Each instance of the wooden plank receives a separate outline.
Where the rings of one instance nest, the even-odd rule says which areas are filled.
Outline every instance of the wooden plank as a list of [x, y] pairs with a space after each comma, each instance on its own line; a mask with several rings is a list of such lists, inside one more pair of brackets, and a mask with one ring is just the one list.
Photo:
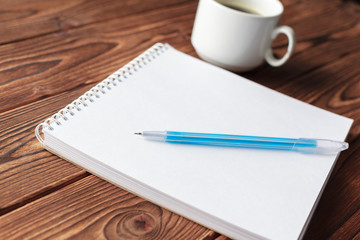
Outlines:
[[187, 45], [181, 40], [191, 31], [196, 2], [192, 2], [179, 6], [169, 7], [165, 9], [159, 9], [139, 15], [133, 15], [125, 17], [121, 21], [115, 20], [109, 22], [90, 25], [82, 28], [69, 31], [61, 34], [50, 34], [37, 39], [33, 39], [0, 46], [0, 112], [4, 111], [50, 96], [79, 87], [84, 84], [95, 83], [100, 81], [156, 42], [161, 41], [166, 42], [179, 43], [183, 46]]
[[56, 190], [60, 186], [69, 183], [73, 180], [85, 175], [85, 171], [59, 158], [44, 150], [35, 137], [34, 133], [34, 129], [36, 125], [65, 105], [65, 100], [75, 99], [86, 89], [79, 89], [74, 91], [18, 108], [8, 112], [0, 114], [0, 211], [0, 215], [10, 211], [19, 206], [26, 204], [29, 200], [38, 198], [47, 193]]
[[[84, 27], [80, 29], [68, 31], [61, 35], [55, 34], [7, 45], [0, 48], [0, 90], [4, 93], [0, 97], [0, 112], [27, 103], [68, 90], [85, 82], [97, 82], [126, 62], [153, 43], [157, 41], [167, 41], [195, 56], [193, 49], [184, 43], [183, 39], [189, 40], [196, 6], [193, 2], [178, 6], [170, 7], [166, 9], [155, 10], [136, 16], [127, 16], [120, 21], [116, 20]], [[335, 42], [325, 42], [319, 44], [317, 40], [309, 39], [304, 34], [311, 31], [310, 27], [304, 25], [305, 31], [298, 31], [299, 49], [289, 63], [280, 68], [272, 68], [265, 65], [261, 68], [243, 75], [260, 83], [275, 89], [287, 84], [292, 80], [312, 70], [329, 63], [340, 57], [355, 51], [359, 51], [358, 37], [354, 34]], [[349, 14], [345, 11], [338, 11], [338, 5], [332, 5], [330, 13], [340, 12], [339, 18], [345, 29], [349, 24]], [[343, 30], [336, 28], [337, 32], [330, 36], [338, 37], [342, 34]], [[293, 16], [289, 16], [284, 21], [291, 21]], [[314, 15], [308, 17], [313, 20], [318, 16]], [[312, 51], [311, 58], [306, 51]], [[345, 43], [349, 48], [342, 48]], [[353, 27], [358, 29], [358, 24]], [[66, 78], [66, 83], [62, 82]]]
[[359, 233], [360, 227], [360, 178], [359, 180], [360, 172], [360, 147], [360, 138], [357, 137], [355, 141], [351, 143], [350, 148], [341, 155], [337, 164], [337, 168], [332, 175], [315, 212], [304, 239], [353, 239]]
[[111, 184], [91, 175], [42, 198], [5, 215], [0, 217], [0, 229], [2, 229], [2, 238], [7, 239], [60, 239], [70, 238], [75, 239], [134, 239], [210, 239], [214, 232], [205, 228], [156, 205], [150, 203]]
[[22, 0], [18, 1], [8, 0], [1, 1], [0, 22], [0, 44], [22, 40], [39, 36], [54, 32], [60, 32], [97, 22], [101, 22], [109, 20], [142, 13], [156, 9], [165, 8], [174, 5], [181, 4], [186, 1], [177, 0], [157, 1], [159, 0], [136, 1], [91, 0], [56, 0], [52, 1], [34, 0]]
[[[292, 26], [296, 33], [297, 43], [294, 56], [283, 66], [276, 68], [264, 66], [248, 73], [242, 75], [254, 79], [264, 85], [277, 90], [295, 79], [304, 75], [310, 73], [318, 68], [335, 61], [352, 53], [359, 52], [358, 36], [360, 28], [360, 15], [355, 11], [360, 11], [360, 5], [350, 1], [310, 1], [308, 0], [295, 2], [290, 0], [284, 0], [285, 9], [281, 24]], [[281, 41], [276, 41], [275, 50], [276, 53], [283, 53], [286, 48], [286, 38], [281, 38]], [[289, 94], [296, 97], [298, 96]]]
[[[140, 22], [136, 22], [137, 16], [130, 17], [121, 24], [113, 20], [110, 30], [123, 29], [118, 35], [110, 38], [114, 39], [127, 34], [133, 34], [138, 30], [131, 30], [132, 26], [139, 24], [141, 34], [134, 36], [144, 35], [148, 39], [141, 39], [134, 43], [135, 49], [123, 42], [121, 47], [129, 50], [120, 57], [116, 54], [110, 59], [105, 55], [102, 61], [97, 60], [93, 62], [99, 62], [98, 69], [93, 67], [79, 66], [82, 83], [78, 81], [75, 73], [73, 85], [68, 86], [64, 81], [65, 75], [55, 79], [59, 83], [54, 89], [61, 89], [62, 85], [66, 86], [65, 90], [59, 91], [60, 95], [48, 98], [49, 94], [45, 93], [46, 100], [37, 102], [11, 110], [1, 115], [0, 122], [1, 135], [0, 150], [1, 162], [0, 169], [1, 173], [0, 192], [2, 199], [0, 203], [0, 213], [5, 213], [53, 191], [62, 186], [83, 175], [84, 171], [58, 158], [43, 150], [35, 138], [33, 133], [35, 125], [69, 103], [107, 75], [131, 59], [157, 41], [151, 37], [152, 28], [159, 28], [163, 23], [157, 15], [167, 12], [171, 15], [177, 11], [178, 7], [164, 11], [159, 10], [142, 17], [143, 21], [149, 17], [156, 20], [153, 26], [142, 26]], [[88, 27], [81, 32], [75, 31], [67, 35], [61, 35], [60, 39], [55, 35], [40, 37], [42, 43], [38, 44], [39, 40], [31, 40], [5, 45], [0, 47], [7, 54], [1, 56], [3, 64], [8, 64], [7, 60], [11, 59], [16, 72], [7, 71], [1, 73], [7, 76], [23, 79], [24, 75], [16, 76], [16, 74], [25, 74], [25, 78], [29, 76], [26, 80], [18, 83], [18, 89], [9, 86], [8, 93], [5, 85], [1, 85], [2, 99], [8, 99], [11, 107], [24, 104], [22, 96], [28, 95], [21, 88], [33, 84], [30, 89], [35, 96], [41, 87], [36, 83], [36, 79], [49, 68], [59, 65], [62, 61], [76, 59], [61, 68], [70, 75], [74, 73], [73, 69], [74, 61], [82, 62], [82, 58], [78, 59], [77, 55], [85, 55], [86, 61], [89, 56], [88, 52], [102, 55], [103, 49], [97, 50], [95, 44], [82, 51], [76, 52], [76, 46], [65, 46], [75, 42], [79, 45], [83, 44], [82, 39], [92, 32], [97, 32], [88, 42], [95, 42], [103, 38], [101, 28], [106, 24], [101, 24], [94, 27]], [[183, 12], [190, 7], [186, 7], [180, 12], [179, 27], [174, 33], [167, 34], [167, 29], [162, 28], [164, 39], [179, 36], [175, 33], [181, 28], [181, 21], [186, 21], [190, 18]], [[91, 68], [97, 77], [94, 81], [88, 73]], [[75, 88], [79, 90], [70, 93], [60, 94]], [[10, 92], [16, 95], [17, 91], [20, 95], [11, 99]], [[22, 64], [22, 60], [30, 59], [30, 63]], [[190, 3], [192, 9], [195, 3]], [[55, 60], [59, 55], [61, 60]], [[113, 58], [118, 62], [112, 63]], [[64, 44], [63, 39], [68, 39]], [[53, 77], [51, 72], [48, 76]], [[57, 51], [52, 49], [58, 47]]]
[[296, 98], [336, 113], [356, 119], [360, 103], [359, 95], [360, 91], [360, 69], [353, 67], [352, 63], [358, 59], [360, 55], [360, 51], [349, 53], [344, 57], [339, 58], [335, 61], [332, 61], [325, 65], [321, 66], [294, 79], [281, 86], [277, 90], [292, 96], [296, 96]]

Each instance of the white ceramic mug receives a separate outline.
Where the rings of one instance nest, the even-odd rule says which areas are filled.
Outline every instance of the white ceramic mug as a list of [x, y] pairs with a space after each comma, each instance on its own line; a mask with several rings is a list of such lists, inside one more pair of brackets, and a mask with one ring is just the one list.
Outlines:
[[[283, 6], [280, 1], [276, 0], [200, 0], [195, 18], [191, 40], [193, 46], [200, 57], [209, 62], [224, 68], [234, 71], [245, 71], [250, 70], [262, 64], [265, 60], [272, 66], [281, 66], [287, 61], [293, 52], [295, 47], [296, 39], [294, 31], [289, 26], [277, 26], [283, 12]], [[281, 33], [286, 35], [288, 39], [288, 46], [287, 51], [283, 57], [279, 59], [274, 57], [271, 49], [272, 41]], [[247, 13], [234, 7], [239, 6], [255, 13]]]

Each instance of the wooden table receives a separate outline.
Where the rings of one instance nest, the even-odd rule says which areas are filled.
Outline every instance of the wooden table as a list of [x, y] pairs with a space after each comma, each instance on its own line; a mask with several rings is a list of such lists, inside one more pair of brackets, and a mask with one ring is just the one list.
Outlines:
[[[104, 239], [226, 239], [226, 237], [133, 195], [102, 180], [44, 150], [35, 138], [34, 131], [35, 126], [77, 97], [156, 42], [167, 42], [183, 52], [196, 56], [190, 40], [197, 2], [192, 0], [149, 0], [145, 1], [77, 0], [44, 1], [40, 0], [1, 0], [0, 5], [0, 223], [1, 239], [45, 238]], [[298, 41], [295, 54], [287, 64], [279, 68], [273, 68], [266, 65], [242, 75], [256, 82], [321, 108], [355, 119], [348, 138], [351, 147], [340, 156], [306, 234], [305, 239], [360, 239], [360, 34], [360, 1], [322, 0], [284, 0], [285, 12], [281, 23], [292, 26], [297, 34]], [[286, 39], [280, 36], [273, 46], [279, 56], [286, 50]]]

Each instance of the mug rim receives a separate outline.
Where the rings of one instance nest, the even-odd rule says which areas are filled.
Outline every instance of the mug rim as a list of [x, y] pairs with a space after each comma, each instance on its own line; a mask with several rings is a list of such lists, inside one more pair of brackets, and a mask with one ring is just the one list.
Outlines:
[[[264, 19], [268, 18], [272, 18], [281, 16], [284, 10], [284, 7], [282, 3], [278, 0], [259, 0], [263, 3], [267, 2], [265, 1], [271, 2], [277, 4], [278, 7], [280, 7], [280, 11], [279, 11], [275, 14], [262, 15], [258, 14], [247, 13], [242, 11], [233, 9], [234, 8], [229, 7], [222, 3], [217, 0], [207, 0], [212, 2], [215, 4], [225, 10], [228, 11], [232, 12], [233, 14], [237, 14], [248, 17]], [[243, 2], [245, 2], [242, 0], [237, 0]], [[257, 4], [259, 1], [255, 1]], [[254, 1], [252, 2], [253, 4], [254, 2]]]

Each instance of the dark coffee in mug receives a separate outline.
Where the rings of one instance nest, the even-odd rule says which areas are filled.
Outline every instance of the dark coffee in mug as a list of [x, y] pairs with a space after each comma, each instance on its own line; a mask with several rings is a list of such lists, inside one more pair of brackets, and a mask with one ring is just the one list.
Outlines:
[[260, 11], [253, 6], [244, 3], [239, 1], [233, 0], [217, 0], [218, 3], [232, 9], [249, 14], [260, 15], [262, 15]]

